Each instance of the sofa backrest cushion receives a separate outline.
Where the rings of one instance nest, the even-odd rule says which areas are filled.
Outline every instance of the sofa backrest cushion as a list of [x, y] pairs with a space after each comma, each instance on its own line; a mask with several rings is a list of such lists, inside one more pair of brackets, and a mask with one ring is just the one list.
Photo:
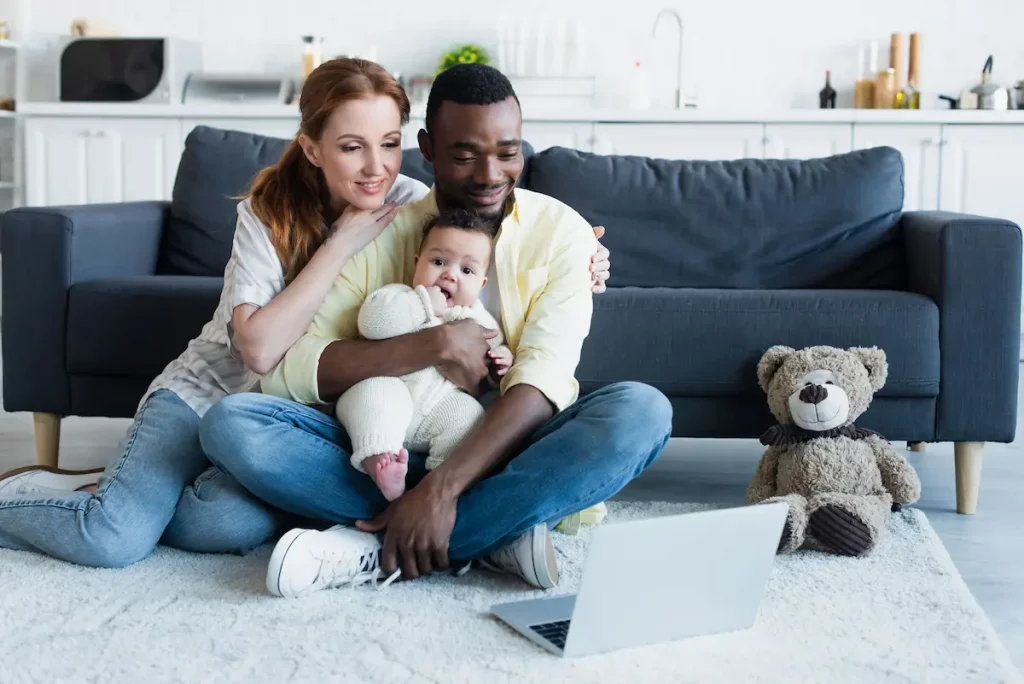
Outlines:
[[875, 148], [811, 160], [684, 161], [598, 155], [562, 148], [550, 148], [534, 155], [529, 162], [526, 188], [553, 196], [579, 211], [587, 220], [608, 230], [602, 241], [612, 252], [613, 266], [611, 286], [737, 288], [763, 289], [825, 287], [850, 288], [896, 288], [903, 282], [903, 254], [896, 228], [901, 215], [904, 193], [902, 156], [893, 148]]
[[174, 184], [169, 222], [164, 232], [158, 274], [178, 275], [221, 276], [230, 256], [237, 217], [236, 206], [258, 172], [263, 168], [278, 161], [288, 144], [287, 140], [242, 132], [197, 125], [187, 137]]

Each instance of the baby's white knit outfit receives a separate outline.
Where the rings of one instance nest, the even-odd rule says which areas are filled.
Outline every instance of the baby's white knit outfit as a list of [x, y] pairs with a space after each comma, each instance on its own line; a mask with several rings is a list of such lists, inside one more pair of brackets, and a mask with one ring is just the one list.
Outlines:
[[[369, 456], [388, 452], [397, 453], [403, 446], [410, 451], [429, 451], [426, 467], [432, 469], [439, 465], [470, 432], [485, 411], [477, 400], [460, 389], [432, 366], [401, 377], [373, 377], [358, 383], [341, 395], [336, 406], [336, 415], [352, 441], [352, 466], [364, 473], [362, 461]], [[492, 349], [503, 344], [500, 326], [479, 301], [472, 306], [453, 306], [441, 318], [434, 314], [427, 289], [422, 286], [411, 288], [403, 284], [391, 284], [376, 290], [364, 302], [358, 315], [358, 329], [363, 338], [375, 340], [386, 339], [457, 320], [471, 318], [484, 327], [497, 331], [498, 335], [488, 341]]]

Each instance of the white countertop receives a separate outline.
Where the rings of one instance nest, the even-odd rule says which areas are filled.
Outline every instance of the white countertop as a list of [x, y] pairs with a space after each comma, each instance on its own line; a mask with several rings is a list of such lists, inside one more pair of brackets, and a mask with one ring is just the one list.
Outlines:
[[[549, 110], [534, 108], [524, 111], [524, 121], [632, 123], [869, 123], [1024, 124], [1024, 110], [994, 111], [932, 109], [915, 111], [838, 109], [832, 110], [805, 109], [747, 110], [722, 109], [646, 110], [638, 111], [625, 109], [563, 107]], [[22, 103], [18, 109], [17, 116], [233, 119], [296, 119], [299, 115], [297, 105], [154, 104], [43, 103]], [[414, 119], [423, 118], [423, 107], [418, 107], [412, 114]]]

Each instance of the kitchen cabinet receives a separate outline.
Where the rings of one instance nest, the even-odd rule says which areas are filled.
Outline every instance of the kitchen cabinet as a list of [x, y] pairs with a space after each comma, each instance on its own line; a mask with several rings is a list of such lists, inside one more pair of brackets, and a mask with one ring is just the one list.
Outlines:
[[764, 131], [764, 148], [766, 158], [783, 159], [802, 159], [821, 158], [852, 151], [851, 128], [850, 124], [812, 124], [766, 124]]
[[118, 119], [41, 117], [28, 119], [25, 125], [25, 165], [26, 203], [31, 206], [170, 199], [182, 146], [180, 122], [176, 119]]
[[896, 149], [902, 154], [904, 162], [904, 207], [905, 211], [935, 210], [939, 208], [942, 127], [938, 124], [866, 124], [858, 123], [853, 126], [853, 149], [863, 149], [880, 146], [888, 146]]
[[941, 210], [1008, 219], [1024, 227], [1024, 201], [1013, 189], [1017, 173], [1018, 149], [1024, 155], [1024, 127], [985, 125], [947, 125], [943, 127], [942, 144], [941, 185], [939, 204]]
[[561, 122], [531, 122], [527, 121], [522, 124], [522, 139], [527, 142], [538, 152], [551, 147], [561, 147], [584, 151], [593, 151], [594, 126], [589, 123]]
[[764, 154], [763, 138], [765, 127], [761, 124], [739, 123], [712, 124], [668, 123], [647, 124], [643, 123], [610, 123], [595, 125], [595, 152], [603, 154], [634, 155], [665, 159], [684, 160], [729, 160], [745, 158], [762, 158]]

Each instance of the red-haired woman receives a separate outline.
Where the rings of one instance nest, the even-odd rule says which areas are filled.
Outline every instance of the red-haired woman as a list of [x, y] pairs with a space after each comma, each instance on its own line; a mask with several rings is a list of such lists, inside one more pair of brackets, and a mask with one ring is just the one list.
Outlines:
[[[336, 59], [323, 64], [305, 81], [300, 100], [301, 129], [277, 163], [261, 171], [247, 197], [240, 203], [232, 253], [224, 274], [224, 287], [214, 317], [150, 385], [113, 461], [101, 472], [70, 474], [33, 466], [0, 476], [0, 548], [36, 551], [85, 566], [122, 567], [146, 558], [159, 543], [197, 552], [243, 552], [272, 538], [288, 521], [284, 514], [258, 501], [208, 461], [200, 445], [198, 429], [202, 415], [222, 397], [258, 387], [258, 375], [272, 369], [307, 328], [323, 298], [345, 263], [389, 226], [398, 206], [426, 195], [428, 187], [399, 173], [402, 157], [401, 126], [408, 121], [410, 106], [404, 90], [383, 67], [361, 59]], [[592, 260], [596, 290], [601, 291], [607, 272], [607, 253], [602, 247]]]

